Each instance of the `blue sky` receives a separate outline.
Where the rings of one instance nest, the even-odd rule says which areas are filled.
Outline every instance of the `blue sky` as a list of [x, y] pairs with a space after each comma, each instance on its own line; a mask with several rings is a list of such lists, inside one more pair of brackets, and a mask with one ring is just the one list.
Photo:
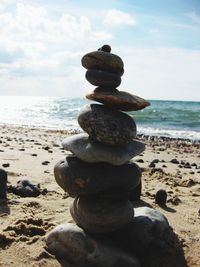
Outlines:
[[200, 100], [200, 0], [194, 0], [142, 0], [122, 1], [114, 0], [108, 1], [100, 0], [94, 1], [89, 0], [81, 1], [59, 0], [55, 1], [45, 0], [0, 0], [0, 95], [36, 95], [49, 96], [80, 97], [93, 88], [84, 78], [85, 72], [80, 63], [81, 57], [87, 52], [95, 50], [104, 44], [110, 44], [113, 52], [122, 57], [125, 65], [125, 72], [119, 89], [150, 99], [161, 99]]

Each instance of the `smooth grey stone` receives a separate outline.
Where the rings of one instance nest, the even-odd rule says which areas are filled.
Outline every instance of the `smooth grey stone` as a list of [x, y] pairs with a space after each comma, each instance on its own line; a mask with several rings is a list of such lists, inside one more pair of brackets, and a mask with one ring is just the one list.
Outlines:
[[121, 166], [116, 166], [106, 163], [88, 163], [81, 160], [76, 157], [72, 156], [68, 156], [63, 160], [59, 161], [54, 168], [54, 175], [57, 183], [67, 192], [72, 196], [94, 194], [107, 191], [112, 192], [112, 194], [119, 196], [127, 196], [131, 188], [136, 187], [140, 183], [141, 175], [141, 171], [139, 167], [135, 163], [131, 162], [125, 164]]
[[112, 90], [108, 89], [108, 90], [97, 87], [95, 90], [87, 94], [86, 97], [87, 99], [96, 101], [104, 104], [112, 108], [125, 111], [134, 111], [143, 109], [148, 106], [150, 105], [150, 103], [144, 99], [135, 95], [128, 93], [129, 92], [120, 91], [116, 89]]
[[81, 196], [76, 198], [70, 208], [71, 215], [75, 222], [81, 227], [91, 233], [105, 233], [114, 231], [123, 227], [129, 224], [133, 217], [134, 213], [131, 202], [126, 199], [122, 198], [112, 198], [101, 196], [103, 197], [95, 196]]
[[45, 240], [49, 252], [56, 256], [56, 257], [63, 267], [127, 267], [141, 267], [140, 262], [132, 252], [131, 256], [130, 254], [119, 249], [114, 246], [110, 246], [99, 241], [91, 237], [83, 231], [84, 230], [75, 225], [67, 223], [58, 226], [49, 233], [47, 235]]
[[88, 54], [84, 55], [81, 61], [83, 67], [87, 69], [96, 70], [101, 70], [116, 73], [121, 76], [123, 75], [124, 71], [124, 65], [122, 59], [118, 56], [114, 54], [105, 52], [103, 51], [93, 51], [95, 52], [86, 53]]
[[146, 207], [140, 207], [134, 209], [135, 213], [135, 216], [133, 222], [133, 228], [132, 226], [134, 237], [138, 240], [141, 247], [146, 247], [152, 243], [153, 243], [164, 240], [166, 232], [168, 235], [169, 229], [169, 224], [167, 218], [160, 212], [152, 208]]
[[66, 138], [62, 142], [64, 149], [68, 150], [75, 154], [78, 158], [84, 161], [93, 163], [94, 162], [106, 162], [115, 165], [122, 165], [126, 163], [131, 159], [136, 156], [142, 153], [145, 149], [145, 145], [139, 141], [133, 140], [126, 145], [114, 146], [105, 145], [98, 142], [93, 141], [87, 134], [78, 134]]
[[132, 117], [122, 112], [115, 110], [109, 108], [104, 105], [95, 104], [91, 104], [85, 106], [80, 110], [78, 118], [78, 122], [80, 126], [85, 132], [89, 134], [89, 136], [95, 140], [105, 144], [112, 145], [121, 145], [129, 143], [136, 135], [136, 125]]
[[108, 233], [107, 236], [103, 236], [103, 241], [112, 244], [116, 244], [116, 245], [138, 253], [141, 253], [146, 250], [151, 249], [151, 247], [161, 247], [168, 243], [170, 239], [170, 229], [169, 224], [165, 216], [160, 212], [154, 209], [147, 207], [140, 207], [138, 208], [134, 208], [134, 216], [131, 222], [127, 226], [112, 233]]
[[89, 83], [90, 81], [90, 83], [95, 86], [112, 87], [114, 88], [119, 86], [121, 83], [121, 77], [118, 75], [111, 72], [104, 71], [100, 70], [89, 70], [87, 71], [86, 72], [85, 77]]

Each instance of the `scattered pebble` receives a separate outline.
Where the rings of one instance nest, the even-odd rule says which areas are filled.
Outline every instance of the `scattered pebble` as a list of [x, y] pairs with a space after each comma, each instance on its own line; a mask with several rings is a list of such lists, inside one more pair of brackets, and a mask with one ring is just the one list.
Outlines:
[[47, 161], [44, 161], [43, 160], [42, 165], [47, 165], [51, 162]]
[[179, 161], [176, 159], [172, 159], [170, 162], [174, 164], [179, 164]]
[[36, 185], [32, 184], [29, 180], [26, 179], [18, 181], [16, 186], [9, 186], [9, 191], [13, 193], [22, 197], [36, 197], [40, 195], [40, 189], [38, 185]]
[[161, 189], [162, 190], [158, 190], [156, 193], [155, 198], [156, 203], [160, 206], [162, 206], [166, 205], [167, 197], [167, 192], [165, 190]]
[[139, 163], [144, 163], [144, 160], [143, 159], [139, 159], [135, 161]]
[[6, 168], [10, 166], [10, 163], [6, 163], [2, 164], [3, 167]]

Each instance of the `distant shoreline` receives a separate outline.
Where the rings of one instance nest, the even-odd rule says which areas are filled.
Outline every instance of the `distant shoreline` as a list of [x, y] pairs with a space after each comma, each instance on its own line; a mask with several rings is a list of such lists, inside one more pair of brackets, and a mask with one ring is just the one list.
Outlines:
[[[39, 131], [39, 130], [49, 133], [47, 132], [54, 133], [60, 133], [64, 134], [69, 135], [77, 134], [82, 132], [84, 132], [78, 129], [57, 129], [48, 127], [40, 126], [42, 127], [35, 126], [23, 125], [5, 124], [1, 124], [0, 122], [0, 128], [4, 128], [21, 129], [26, 129], [35, 131]], [[148, 134], [138, 133], [136, 139], [151, 141], [161, 141], [159, 142], [174, 141], [187, 143], [194, 144], [200, 144], [200, 139], [195, 139], [176, 137], [178, 138], [162, 135]]]

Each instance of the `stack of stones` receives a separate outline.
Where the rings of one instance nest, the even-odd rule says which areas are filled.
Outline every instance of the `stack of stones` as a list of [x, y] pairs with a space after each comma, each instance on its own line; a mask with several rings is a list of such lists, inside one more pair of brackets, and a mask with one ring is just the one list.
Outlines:
[[[132, 117], [121, 111], [134, 111], [142, 109], [149, 105], [149, 102], [139, 97], [117, 89], [121, 82], [121, 77], [124, 72], [124, 65], [122, 59], [117, 55], [110, 53], [111, 49], [109, 45], [105, 45], [97, 51], [86, 54], [82, 59], [82, 65], [87, 69], [86, 78], [92, 85], [97, 86], [95, 90], [87, 94], [85, 98], [102, 103], [100, 104], [92, 104], [84, 106], [80, 111], [78, 118], [79, 126], [87, 133], [83, 133], [68, 137], [62, 143], [64, 148], [73, 153], [57, 163], [54, 170], [55, 178], [59, 186], [69, 193], [69, 195], [75, 199], [70, 209], [71, 215], [78, 226], [79, 230], [71, 228], [67, 225], [66, 235], [70, 236], [70, 242], [75, 244], [71, 248], [77, 243], [77, 235], [72, 239], [71, 232], [82, 231], [82, 234], [91, 236], [95, 234], [104, 235], [127, 226], [131, 221], [134, 216], [134, 210], [129, 199], [130, 192], [134, 192], [134, 190], [141, 182], [141, 170], [131, 159], [143, 152], [145, 148], [144, 144], [134, 139], [136, 136], [136, 125]], [[47, 238], [47, 245], [54, 254], [58, 252], [52, 244], [55, 240], [55, 235], [61, 230], [54, 230]], [[113, 266], [111, 263], [104, 266]], [[77, 265], [81, 266], [80, 261]]]

